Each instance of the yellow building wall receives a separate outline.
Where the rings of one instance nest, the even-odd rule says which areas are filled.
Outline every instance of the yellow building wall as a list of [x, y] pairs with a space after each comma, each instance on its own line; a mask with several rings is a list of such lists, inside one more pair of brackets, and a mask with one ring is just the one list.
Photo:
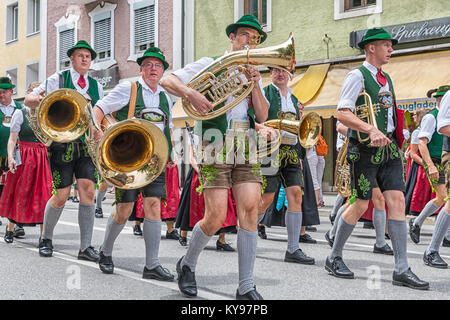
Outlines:
[[[0, 75], [5, 76], [8, 69], [17, 68], [17, 94], [12, 98], [16, 99], [23, 98], [26, 92], [26, 68], [27, 64], [40, 60], [41, 52], [41, 37], [40, 32], [32, 35], [27, 35], [27, 0], [18, 0], [19, 11], [18, 40], [6, 44], [6, 10], [8, 5], [14, 3], [14, 1], [8, 0], [0, 0], [0, 57]], [[41, 29], [44, 22], [45, 21], [41, 21]]]

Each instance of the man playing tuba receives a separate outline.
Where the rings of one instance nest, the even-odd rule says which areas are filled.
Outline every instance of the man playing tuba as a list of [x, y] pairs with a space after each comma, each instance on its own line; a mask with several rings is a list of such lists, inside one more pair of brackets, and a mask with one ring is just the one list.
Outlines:
[[[334, 276], [344, 278], [354, 278], [354, 274], [347, 268], [342, 259], [342, 251], [345, 243], [350, 236], [358, 220], [367, 208], [372, 195], [372, 189], [376, 181], [384, 196], [389, 211], [388, 228], [391, 237], [395, 259], [395, 266], [393, 274], [393, 284], [418, 289], [429, 289], [429, 283], [421, 280], [412, 272], [408, 265], [407, 256], [407, 234], [404, 210], [405, 206], [404, 194], [405, 188], [402, 160], [399, 149], [404, 141], [403, 132], [403, 113], [396, 108], [395, 104], [393, 84], [389, 76], [381, 70], [382, 65], [387, 64], [393, 51], [392, 46], [399, 42], [382, 28], [372, 28], [367, 31], [363, 39], [358, 46], [365, 51], [366, 59], [361, 67], [350, 72], [345, 78], [338, 105], [338, 120], [344, 125], [351, 129], [347, 157], [350, 167], [352, 183], [352, 195], [350, 201], [352, 205], [347, 208], [339, 221], [331, 253], [326, 259], [325, 269]], [[364, 98], [360, 94], [364, 89], [378, 108], [378, 111], [371, 123], [363, 121], [353, 113], [355, 106], [362, 105]], [[357, 138], [366, 135], [370, 138], [370, 144], [360, 142]]]
[[[53, 231], [60, 217], [71, 190], [74, 175], [76, 179], [80, 198], [78, 217], [81, 241], [78, 259], [97, 261], [99, 257], [97, 252], [91, 245], [91, 241], [93, 232], [95, 207], [94, 203], [96, 176], [96, 169], [88, 152], [87, 145], [80, 139], [67, 143], [53, 142], [49, 148], [50, 160], [53, 182], [53, 195], [48, 201], [45, 209], [44, 218], [43, 234], [39, 242], [39, 254], [44, 257], [50, 257], [53, 253], [53, 247], [52, 243]], [[25, 97], [25, 105], [32, 109], [37, 108], [45, 95], [62, 88], [75, 89], [94, 105], [99, 99], [103, 98], [103, 90], [101, 85], [94, 79], [87, 75], [92, 61], [96, 58], [96, 53], [86, 41], [80, 40], [71, 48], [67, 52], [72, 66], [69, 70], [55, 73]]]
[[[169, 66], [161, 50], [155, 46], [146, 50], [142, 56], [137, 59], [141, 76], [136, 83], [136, 93], [132, 94], [133, 86], [130, 80], [119, 84], [103, 99], [98, 102], [93, 110], [97, 123], [101, 123], [105, 115], [115, 112], [115, 118], [120, 121], [133, 117], [148, 120], [157, 126], [164, 134], [169, 146], [169, 155], [171, 150], [170, 126], [172, 122], [171, 108], [172, 104], [171, 99], [159, 83], [164, 72]], [[112, 253], [114, 242], [124, 227], [133, 209], [134, 203], [138, 198], [140, 192], [143, 196], [143, 204], [145, 215], [143, 230], [146, 253], [146, 261], [143, 273], [143, 278], [165, 281], [171, 281], [175, 278], [169, 271], [161, 266], [158, 258], [161, 235], [161, 199], [166, 199], [165, 178], [164, 170], [154, 181], [139, 189], [121, 189], [116, 186], [115, 190], [116, 204], [116, 210], [109, 218], [106, 229], [103, 244], [101, 244], [99, 266], [101, 271], [108, 274], [113, 273], [114, 267], [112, 259]], [[137, 142], [127, 141], [131, 145]], [[134, 112], [130, 111], [134, 106]]]
[[[259, 164], [252, 165], [247, 161], [242, 164], [237, 163], [235, 158], [233, 163], [219, 164], [216, 160], [213, 164], [200, 163], [200, 174], [205, 202], [205, 217], [195, 225], [193, 229], [191, 242], [186, 255], [177, 262], [178, 284], [182, 293], [188, 296], [197, 296], [197, 286], [195, 276], [195, 269], [199, 255], [210, 239], [221, 227], [227, 215], [228, 188], [232, 188], [237, 207], [237, 214], [240, 226], [237, 237], [239, 272], [239, 285], [236, 295], [236, 299], [245, 299], [258, 300], [262, 298], [254, 286], [253, 269], [256, 256], [257, 232], [257, 219], [261, 193], [262, 176]], [[214, 143], [222, 143], [226, 138], [227, 129], [233, 128], [235, 124], [246, 132], [251, 128], [255, 129], [255, 121], [262, 122], [266, 120], [268, 112], [268, 103], [264, 96], [261, 77], [257, 69], [252, 66], [248, 66], [245, 73], [246, 80], [254, 82], [254, 87], [249, 96], [232, 109], [214, 119], [205, 121], [197, 121], [194, 132], [203, 139], [203, 151]], [[174, 72], [162, 81], [162, 86], [170, 93], [188, 100], [198, 112], [205, 114], [212, 109], [212, 103], [203, 95], [186, 85], [196, 74], [216, 59], [205, 57]], [[265, 40], [267, 36], [254, 16], [244, 15], [236, 23], [228, 25], [226, 32], [231, 44], [231, 51], [243, 50], [247, 48], [253, 49]], [[228, 97], [226, 103], [232, 102], [236, 97]], [[223, 147], [216, 154], [222, 155]]]

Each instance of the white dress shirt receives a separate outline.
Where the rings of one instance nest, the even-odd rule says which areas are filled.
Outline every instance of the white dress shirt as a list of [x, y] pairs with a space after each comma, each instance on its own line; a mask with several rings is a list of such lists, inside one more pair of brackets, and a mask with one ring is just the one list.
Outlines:
[[[121, 110], [125, 106], [129, 104], [131, 93], [131, 81], [124, 81], [113, 88], [106, 97], [98, 101], [96, 105], [101, 109], [105, 115]], [[173, 129], [171, 109], [173, 105], [169, 96], [159, 84], [155, 93], [144, 81], [141, 76], [138, 80], [142, 87], [142, 93], [145, 106], [148, 111], [154, 112], [164, 116], [163, 111], [159, 108], [160, 104], [160, 93], [164, 91], [169, 107], [169, 127]], [[154, 124], [158, 126], [162, 132], [164, 129], [164, 123], [155, 122]]]
[[[40, 92], [46, 92], [47, 95], [59, 89], [59, 79], [61, 72], [57, 72], [52, 75], [45, 81], [41, 83], [39, 87], [35, 88], [32, 92], [34, 95], [38, 96]], [[86, 99], [91, 100], [91, 98], [88, 94], [89, 85], [88, 76], [84, 75], [86, 85], [85, 88], [81, 88], [78, 84], [78, 81], [81, 76], [79, 73], [72, 68], [70, 68], [70, 73], [72, 81], [76, 90], [86, 98]], [[98, 87], [99, 99], [102, 99], [104, 96], [103, 87], [97, 81]]]
[[[284, 112], [291, 112], [295, 114], [296, 116], [297, 112], [295, 108], [291, 97], [293, 90], [288, 87], [287, 86], [287, 90], [286, 97], [283, 96], [280, 89], [276, 85], [272, 83], [272, 85], [276, 88], [281, 99], [281, 111]], [[295, 138], [296, 144], [298, 140], [298, 139], [296, 135], [290, 133], [283, 130], [281, 130], [282, 136], [289, 136], [293, 138]]]
[[436, 118], [431, 114], [427, 114], [422, 118], [420, 126], [421, 129], [418, 135], [418, 139], [423, 138], [427, 138], [429, 143], [436, 129], [436, 125], [437, 123]]
[[[337, 108], [338, 110], [340, 109], [347, 108], [354, 111], [355, 106], [358, 95], [363, 91], [364, 77], [359, 69], [355, 69], [348, 73], [344, 80], [342, 89]], [[388, 113], [388, 119], [387, 132], [390, 133], [394, 131], [393, 108], [389, 108]], [[364, 61], [363, 66], [367, 68], [370, 72], [375, 81], [378, 83], [376, 76], [377, 72], [377, 68], [366, 61]], [[383, 87], [381, 87], [379, 92], [384, 92], [389, 91], [389, 83], [387, 80], [386, 83]], [[373, 103], [377, 103], [375, 100]]]
[[[188, 64], [184, 68], [177, 70], [172, 73], [176, 76], [186, 85], [195, 75], [214, 61], [215, 60], [209, 57], [204, 57], [195, 62]], [[230, 110], [226, 114], [229, 127], [231, 120], [240, 121], [248, 121], [248, 117], [247, 113], [250, 100], [248, 96], [236, 106]], [[259, 85], [262, 95], [268, 104], [267, 98], [266, 100], [262, 87], [262, 79], [259, 80]], [[236, 99], [233, 97], [231, 97], [226, 100], [226, 105], [232, 101]], [[244, 75], [241, 75], [243, 81], [247, 81]], [[228, 53], [226, 51], [224, 55]]]
[[411, 135], [411, 140], [410, 144], [413, 144], [418, 145], [419, 141], [418, 135], [421, 129], [420, 126], [416, 128]]
[[450, 90], [446, 92], [440, 103], [438, 116], [437, 117], [437, 127], [438, 131], [442, 128], [446, 126], [450, 125]]
[[[14, 101], [12, 98], [10, 104], [6, 106], [1, 104], [0, 105], [0, 109], [2, 113], [6, 116], [12, 117], [16, 112], [15, 111], [16, 106]], [[10, 127], [12, 122], [8, 123], [3, 122], [3, 126], [8, 127]]]

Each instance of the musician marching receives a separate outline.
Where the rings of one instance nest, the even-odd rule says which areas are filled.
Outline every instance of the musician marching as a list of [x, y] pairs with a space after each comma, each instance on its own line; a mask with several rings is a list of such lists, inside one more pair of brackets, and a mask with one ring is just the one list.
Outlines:
[[[372, 189], [376, 180], [383, 194], [389, 211], [388, 228], [392, 242], [395, 260], [395, 268], [393, 274], [393, 284], [423, 290], [429, 288], [429, 283], [421, 280], [412, 272], [408, 265], [407, 256], [407, 231], [404, 212], [405, 208], [404, 192], [405, 188], [404, 173], [400, 148], [404, 140], [403, 133], [403, 113], [396, 108], [394, 88], [391, 79], [386, 73], [381, 71], [381, 67], [389, 62], [393, 50], [392, 46], [399, 42], [382, 28], [372, 28], [367, 31], [358, 46], [365, 51], [366, 58], [362, 66], [350, 72], [345, 78], [338, 105], [338, 120], [344, 125], [351, 129], [347, 157], [350, 167], [352, 186], [351, 206], [346, 209], [338, 223], [336, 234], [331, 253], [326, 259], [325, 270], [337, 277], [353, 279], [355, 274], [349, 270], [342, 259], [342, 251], [346, 241], [350, 236], [358, 220], [368, 207], [368, 203], [372, 196]], [[359, 95], [363, 90], [367, 92], [373, 102], [378, 108], [373, 124], [363, 121], [354, 114], [355, 107], [364, 103], [364, 96]], [[371, 147], [367, 143], [360, 143], [358, 137], [358, 131], [361, 138], [370, 137]]]
[[[119, 84], [103, 99], [97, 102], [93, 110], [97, 123], [102, 123], [104, 116], [114, 112], [116, 120], [121, 121], [131, 117], [149, 120], [163, 132], [168, 144], [170, 155], [172, 148], [170, 133], [170, 126], [172, 122], [172, 115], [171, 111], [172, 105], [171, 99], [159, 83], [164, 72], [169, 66], [162, 51], [156, 47], [151, 47], [146, 50], [142, 56], [137, 59], [141, 76], [136, 83], [136, 91], [133, 95], [133, 84], [129, 80]], [[112, 250], [116, 239], [124, 227], [133, 209], [134, 204], [137, 200], [139, 193], [142, 193], [145, 216], [143, 230], [146, 254], [146, 261], [143, 273], [143, 278], [164, 281], [171, 281], [175, 278], [169, 271], [161, 266], [158, 258], [161, 235], [161, 200], [166, 199], [165, 178], [165, 171], [162, 171], [154, 181], [138, 189], [125, 189], [115, 188], [116, 209], [108, 219], [103, 243], [100, 249], [99, 267], [102, 272], [109, 274], [114, 272], [114, 264], [112, 260]], [[96, 132], [97, 143], [102, 135], [100, 130]]]
[[[61, 215], [69, 195], [74, 175], [76, 180], [80, 199], [78, 214], [78, 221], [80, 229], [80, 249], [78, 255], [78, 259], [93, 261], [98, 261], [99, 257], [98, 253], [91, 245], [94, 222], [94, 210], [95, 184], [97, 180], [96, 169], [88, 152], [87, 146], [83, 140], [85, 138], [80, 138], [74, 141], [66, 143], [53, 142], [49, 148], [50, 160], [53, 182], [53, 195], [48, 201], [45, 209], [43, 233], [39, 243], [39, 254], [43, 257], [51, 257], [53, 253], [53, 231]], [[95, 60], [97, 54], [86, 41], [80, 40], [66, 52], [71, 62], [71, 69], [61, 72], [57, 72], [52, 75], [25, 97], [25, 103], [31, 110], [38, 107], [44, 96], [63, 88], [76, 90], [93, 105], [104, 96], [102, 86], [94, 79], [87, 74], [89, 70], [92, 60]]]

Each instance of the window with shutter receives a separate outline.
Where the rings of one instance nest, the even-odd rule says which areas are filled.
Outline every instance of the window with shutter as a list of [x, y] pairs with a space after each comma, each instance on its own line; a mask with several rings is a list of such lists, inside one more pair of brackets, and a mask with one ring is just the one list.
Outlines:
[[74, 46], [75, 42], [75, 29], [73, 28], [71, 29], [67, 29], [59, 33], [59, 52], [60, 70], [62, 70], [66, 69], [70, 67], [70, 59], [67, 55], [67, 51], [72, 47]]
[[100, 61], [107, 60], [111, 58], [111, 18], [107, 18], [94, 22], [94, 49], [97, 53], [96, 61]]
[[144, 52], [147, 48], [155, 46], [155, 5], [148, 6], [137, 9], [134, 10], [134, 29], [135, 51], [135, 55]]

